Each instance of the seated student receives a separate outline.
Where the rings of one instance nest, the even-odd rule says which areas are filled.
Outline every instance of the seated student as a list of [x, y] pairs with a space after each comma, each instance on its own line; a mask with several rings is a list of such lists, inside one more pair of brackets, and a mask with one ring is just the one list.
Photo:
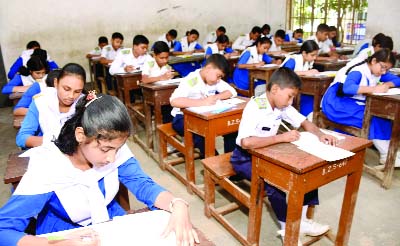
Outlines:
[[205, 47], [210, 44], [212, 44], [216, 42], [218, 36], [227, 34], [226, 33], [226, 30], [224, 26], [219, 26], [216, 31], [211, 32], [208, 34], [207, 35], [203, 42], [203, 47]]
[[[174, 107], [171, 114], [174, 117], [172, 123], [173, 128], [182, 136], [184, 135], [184, 117], [181, 108], [201, 106], [210, 105], [214, 105], [219, 100], [227, 99], [236, 96], [237, 94], [234, 88], [221, 79], [228, 73], [229, 66], [227, 60], [221, 54], [213, 54], [208, 58], [204, 67], [193, 72], [181, 80], [179, 86], [172, 94], [170, 98], [170, 104]], [[236, 133], [234, 134], [229, 134], [224, 136], [224, 151], [227, 152], [232, 151], [234, 147], [234, 138], [236, 137]], [[204, 156], [205, 145], [203, 137], [194, 134], [194, 146], [200, 150], [200, 154], [203, 158]]]
[[[400, 78], [387, 72], [394, 65], [395, 61], [394, 54], [388, 49], [382, 49], [375, 53], [366, 60], [354, 65], [347, 69], [345, 80], [339, 80], [335, 79], [325, 93], [322, 100], [322, 110], [328, 119], [340, 124], [361, 128], [364, 117], [366, 94], [370, 94], [376, 92], [386, 92], [390, 87], [400, 87]], [[373, 140], [374, 145], [378, 150], [380, 154], [380, 158], [379, 162], [384, 165], [388, 151], [391, 134], [392, 124], [390, 120], [384, 119], [377, 117], [372, 117], [370, 125], [369, 134], [368, 138]], [[398, 151], [395, 163], [396, 168], [400, 166], [400, 154]]]
[[[267, 85], [267, 91], [262, 95], [251, 99], [246, 106], [243, 112], [236, 141], [236, 147], [231, 156], [231, 162], [236, 173], [243, 178], [250, 180], [252, 167], [251, 160], [251, 154], [246, 150], [264, 147], [275, 144], [285, 142], [291, 142], [299, 139], [300, 135], [298, 131], [294, 130], [280, 134], [277, 134], [282, 119], [288, 122], [294, 127], [301, 127], [310, 132], [318, 136], [321, 141], [334, 145], [337, 141], [333, 136], [323, 134], [316, 125], [310, 122], [302, 115], [297, 112], [291, 105], [301, 86], [301, 80], [293, 71], [287, 68], [280, 68], [273, 73], [270, 80]], [[306, 218], [307, 205], [318, 205], [318, 191], [314, 190], [304, 195], [302, 219], [300, 223], [300, 233], [312, 236], [317, 236], [322, 234], [329, 230], [329, 226], [320, 224]], [[281, 226], [281, 231], [277, 232], [284, 238], [287, 212], [286, 194], [279, 189], [265, 182], [265, 189], [274, 212]], [[300, 241], [298, 245], [302, 245]]]
[[[258, 38], [254, 44], [246, 49], [241, 55], [234, 71], [233, 76], [233, 81], [236, 86], [241, 89], [248, 90], [249, 88], [249, 73], [248, 68], [252, 68], [261, 66], [265, 64], [269, 64], [273, 62], [273, 60], [267, 53], [271, 45], [271, 40], [266, 37], [261, 37], [263, 38]], [[265, 90], [265, 81], [259, 80], [254, 84], [255, 92], [262, 94]]]
[[103, 47], [108, 45], [108, 41], [107, 37], [103, 36], [102, 36], [98, 38], [98, 46], [96, 47], [85, 56], [88, 58], [100, 57], [101, 55], [102, 49]]
[[59, 75], [60, 71], [59, 69], [54, 69], [56, 70], [50, 71], [45, 80], [45, 83], [34, 83], [22, 96], [15, 107], [14, 108], [13, 115], [16, 116], [25, 116], [28, 111], [28, 109], [35, 95], [40, 93], [44, 88], [49, 87], [54, 87], [54, 80], [57, 79], [58, 75]]
[[104, 46], [101, 51], [101, 54], [100, 63], [104, 65], [108, 65], [113, 62], [119, 50], [123, 48], [123, 42], [124, 38], [122, 34], [118, 32], [116, 32], [112, 34], [111, 44], [109, 45]]
[[270, 54], [278, 54], [287, 53], [284, 51], [282, 51], [281, 47], [284, 42], [285, 36], [286, 35], [284, 30], [280, 29], [276, 31], [274, 36], [272, 37], [271, 41], [272, 43], [270, 48], [269, 51]]
[[331, 48], [331, 50], [335, 50], [336, 48], [341, 47], [341, 45], [339, 41], [337, 39], [337, 28], [334, 26], [329, 26], [328, 39], [328, 43]]
[[224, 34], [218, 36], [215, 43], [209, 44], [206, 47], [205, 58], [208, 58], [210, 55], [215, 54], [220, 54], [224, 55], [227, 60], [234, 52], [234, 54], [238, 54], [238, 52], [234, 51], [232, 48], [228, 47], [229, 43], [229, 37]]
[[[29, 60], [35, 49], [41, 49], [40, 44], [36, 41], [31, 41], [27, 44], [26, 48], [28, 48], [26, 50], [22, 52], [21, 56], [16, 60], [10, 68], [8, 75], [9, 80], [14, 78], [14, 77], [22, 66], [26, 66], [28, 60]], [[47, 66], [48, 66], [50, 71], [58, 68], [58, 66], [55, 61], [53, 61], [50, 57], [50, 55], [46, 52], [47, 57], [46, 58], [47, 62]]]
[[[171, 232], [175, 232], [177, 245], [181, 246], [186, 245], [194, 246], [195, 242], [199, 243], [199, 239], [190, 221], [188, 203], [181, 198], [177, 198], [156, 183], [146, 174], [142, 170], [134, 156], [125, 143], [133, 130], [129, 115], [124, 105], [117, 98], [107, 95], [95, 96], [91, 93], [86, 97], [82, 98], [77, 105], [75, 114], [65, 123], [56, 141], [30, 150], [29, 168], [9, 200], [0, 210], [0, 237], [3, 245], [101, 245], [100, 237], [91, 229], [81, 230], [68, 233], [62, 242], [45, 237], [38, 237], [23, 233], [31, 218], [37, 218], [36, 229], [36, 235], [84, 227], [107, 221], [117, 216], [121, 216], [127, 214], [114, 198], [119, 188], [119, 182], [123, 183], [137, 199], [145, 204], [151, 209], [161, 209], [171, 212], [170, 220], [162, 236], [168, 236]], [[89, 231], [92, 237], [86, 237]]]
[[[164, 41], [168, 46], [171, 52], [172, 51], [173, 51], [174, 46], [175, 42], [176, 39], [178, 34], [176, 30], [174, 29], [172, 29], [167, 32], [167, 33], [160, 36], [157, 40], [160, 41]], [[154, 46], [153, 44], [152, 51]]]
[[[286, 56], [286, 58], [281, 65], [281, 67], [286, 67], [294, 71], [298, 75], [313, 75], [319, 73], [317, 69], [313, 69], [313, 64], [318, 54], [319, 46], [315, 41], [311, 40], [306, 40], [302, 45], [300, 49], [299, 53], [291, 55]], [[301, 95], [300, 113], [307, 117], [308, 119], [312, 119], [311, 113], [313, 112], [313, 101], [314, 97], [311, 95]]]
[[[320, 49], [319, 50], [318, 56], [316, 60], [326, 60], [328, 61], [337, 60], [339, 56], [336, 52], [331, 51], [328, 41], [329, 26], [325, 24], [319, 24], [317, 28], [317, 31], [315, 35], [308, 38], [308, 40], [314, 40], [318, 45]], [[323, 54], [328, 55], [328, 57], [325, 57], [319, 56]]]
[[149, 41], [144, 35], [136, 35], [133, 39], [133, 48], [126, 48], [119, 50], [115, 59], [112, 63], [109, 70], [110, 74], [113, 75], [117, 73], [127, 73], [132, 72], [136, 70], [141, 70], [144, 64], [151, 56], [147, 54], [148, 49]]
[[39, 146], [43, 143], [49, 142], [57, 137], [63, 124], [74, 114], [76, 101], [82, 94], [86, 77], [85, 70], [79, 64], [69, 63], [63, 67], [57, 79], [54, 83], [54, 87], [47, 87], [39, 94], [34, 97], [32, 102], [17, 134], [16, 139], [17, 146], [24, 148], [29, 148]]
[[253, 45], [256, 40], [260, 37], [261, 33], [261, 28], [257, 26], [254, 26], [251, 31], [251, 32], [247, 34], [243, 34], [238, 37], [234, 42], [232, 46], [232, 49], [239, 50], [244, 50], [248, 47]]
[[289, 33], [286, 33], [284, 43], [295, 44], [299, 43], [303, 43], [303, 36], [304, 32], [303, 29], [299, 28], [300, 29], [296, 29], [292, 34], [293, 35], [289, 35]]
[[13, 79], [3, 86], [2, 93], [6, 95], [17, 92], [22, 93], [26, 92], [32, 84], [36, 83], [36, 82], [40, 83], [44, 83], [42, 80], [44, 79], [48, 71], [46, 60], [35, 55], [30, 58], [27, 63], [27, 67], [20, 67], [20, 74], [15, 75]]
[[261, 37], [266, 37], [270, 39], [272, 38], [272, 34], [270, 34], [271, 28], [269, 24], [264, 24], [261, 28]]

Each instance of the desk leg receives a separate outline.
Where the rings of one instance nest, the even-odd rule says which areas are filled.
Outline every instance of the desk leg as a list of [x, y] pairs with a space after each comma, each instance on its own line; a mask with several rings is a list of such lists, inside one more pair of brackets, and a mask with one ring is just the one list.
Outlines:
[[146, 141], [146, 145], [150, 151], [152, 147], [152, 135], [153, 137], [152, 130], [152, 124], [151, 117], [152, 119], [151, 109], [151, 105], [149, 105], [145, 100], [143, 108], [144, 106], [145, 123]]
[[190, 185], [191, 183], [195, 184], [195, 180], [194, 161], [194, 148], [193, 137], [193, 133], [187, 129], [187, 127], [190, 123], [187, 117], [184, 115], [184, 134], [185, 154], [185, 166], [187, 185], [187, 189], [190, 194], [193, 194], [192, 189], [191, 191]]
[[[162, 124], [162, 108], [161, 110], [162, 105], [160, 104], [158, 100], [154, 100], [156, 101], [154, 104], [155, 123], [156, 130], [158, 125]], [[158, 153], [159, 147], [157, 141], [159, 138], [159, 136], [158, 131], [155, 131], [155, 141], [153, 141], [153, 148], [154, 152]]]
[[397, 112], [392, 123], [393, 124], [392, 129], [391, 138], [389, 147], [388, 156], [385, 164], [384, 175], [382, 183], [382, 186], [388, 190], [391, 186], [393, 173], [394, 171], [394, 166], [398, 149], [399, 148], [400, 134], [400, 122], [399, 124], [400, 117], [400, 113], [398, 108]]
[[350, 159], [348, 165], [353, 165], [357, 166], [356, 171], [348, 175], [347, 178], [344, 196], [343, 199], [342, 207], [339, 224], [338, 233], [336, 239], [335, 245], [348, 245], [348, 243], [352, 221], [358, 193], [360, 181], [362, 175], [363, 165], [365, 154], [365, 148], [364, 150], [357, 152], [355, 156]]
[[301, 176], [294, 176], [292, 181], [287, 182], [292, 183], [292, 187], [289, 187], [288, 198], [287, 216], [286, 221], [284, 246], [297, 245], [299, 237], [300, 223], [301, 222], [302, 210], [304, 200], [304, 196], [305, 192], [303, 188], [303, 184], [300, 183], [300, 180], [302, 180]]

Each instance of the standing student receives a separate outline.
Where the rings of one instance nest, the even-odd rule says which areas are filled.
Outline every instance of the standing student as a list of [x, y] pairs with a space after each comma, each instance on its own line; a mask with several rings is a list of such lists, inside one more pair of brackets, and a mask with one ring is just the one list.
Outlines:
[[[361, 128], [364, 117], [366, 94], [370, 94], [376, 92], [386, 92], [390, 87], [400, 87], [400, 78], [387, 72], [394, 65], [395, 61], [393, 53], [388, 49], [382, 49], [371, 56], [366, 60], [354, 65], [347, 70], [345, 79], [340, 81], [334, 81], [330, 86], [323, 97], [322, 102], [322, 110], [328, 119], [340, 124]], [[388, 151], [391, 134], [392, 124], [390, 120], [380, 118], [373, 116], [371, 120], [368, 138], [373, 140], [374, 145], [378, 150], [380, 154], [380, 163], [384, 164], [386, 160]], [[395, 166], [400, 167], [400, 155], [398, 152], [395, 162]]]
[[238, 50], [244, 50], [248, 47], [253, 45], [256, 40], [260, 37], [261, 33], [261, 28], [257, 26], [254, 26], [251, 31], [251, 32], [247, 34], [243, 34], [238, 37], [234, 42], [232, 46], [233, 49]]
[[107, 37], [103, 36], [102, 36], [98, 38], [98, 46], [96, 47], [85, 56], [88, 58], [99, 57], [101, 56], [102, 48], [108, 45], [108, 41]]
[[2, 92], [3, 94], [8, 95], [12, 93], [22, 93], [26, 92], [32, 84], [37, 83], [45, 83], [41, 80], [44, 80], [48, 69], [47, 64], [45, 59], [42, 59], [38, 56], [32, 56], [27, 63], [27, 67], [21, 67], [20, 69], [21, 73], [14, 76], [15, 77], [11, 80], [3, 87]]
[[176, 245], [183, 246], [194, 246], [195, 242], [199, 243], [198, 237], [191, 224], [189, 214], [188, 203], [181, 198], [177, 198], [154, 182], [148, 175], [143, 172], [134, 156], [125, 143], [132, 132], [132, 124], [128, 113], [124, 105], [115, 97], [104, 95], [97, 96], [92, 92], [86, 97], [82, 98], [77, 105], [76, 112], [64, 125], [57, 140], [31, 150], [30, 155], [29, 167], [14, 193], [9, 200], [0, 210], [0, 237], [3, 245], [100, 245], [101, 241], [94, 231], [90, 229], [72, 232], [66, 235], [64, 240], [28, 235], [23, 232], [31, 218], [37, 217], [36, 230], [36, 235], [84, 227], [107, 221], [117, 216], [121, 216], [127, 214], [114, 198], [119, 188], [119, 182], [123, 183], [133, 194], [137, 199], [145, 204], [151, 209], [161, 209], [171, 212], [169, 222], [162, 236], [166, 237], [173, 231], [176, 236]]
[[[318, 54], [319, 46], [315, 41], [311, 40], [306, 40], [302, 45], [300, 49], [299, 53], [292, 55], [288, 55], [285, 59], [281, 65], [281, 67], [286, 67], [294, 71], [298, 75], [313, 75], [319, 73], [317, 69], [313, 69], [313, 64]], [[309, 114], [313, 112], [313, 104], [314, 96], [310, 95], [301, 95], [300, 113], [310, 119]]]
[[[273, 60], [267, 53], [271, 45], [271, 40], [266, 37], [261, 37], [263, 38], [258, 38], [254, 44], [246, 49], [241, 55], [238, 62], [233, 74], [233, 79], [234, 83], [237, 87], [241, 89], [248, 90], [249, 88], [249, 73], [248, 68], [252, 68], [261, 66], [265, 64], [269, 64], [273, 62]], [[260, 80], [255, 83], [254, 89], [258, 93], [265, 92], [265, 81]]]
[[199, 32], [195, 29], [193, 29], [189, 31], [188, 35], [182, 38], [181, 40], [176, 42], [174, 46], [174, 50], [173, 53], [174, 55], [191, 54], [197, 51], [198, 52], [204, 52], [203, 48], [197, 41], [199, 37]]
[[147, 53], [148, 49], [149, 41], [144, 35], [136, 35], [133, 39], [133, 48], [125, 48], [120, 50], [117, 55], [115, 59], [112, 63], [109, 70], [112, 75], [119, 73], [127, 73], [132, 72], [136, 70], [141, 70], [144, 64], [150, 57]]
[[[291, 142], [299, 139], [300, 135], [298, 131], [294, 130], [280, 134], [277, 133], [282, 120], [286, 121], [294, 127], [303, 127], [305, 130], [317, 135], [322, 142], [327, 142], [334, 145], [337, 141], [333, 136], [323, 134], [316, 125], [310, 122], [302, 115], [295, 110], [291, 105], [301, 86], [301, 80], [293, 71], [287, 68], [280, 68], [273, 73], [267, 87], [267, 91], [262, 95], [251, 99], [246, 106], [243, 112], [236, 141], [236, 147], [231, 156], [231, 162], [236, 173], [240, 176], [249, 180], [251, 179], [252, 164], [251, 163], [251, 154], [247, 151], [250, 149], [260, 148], [283, 142]], [[273, 210], [281, 226], [281, 231], [277, 232], [284, 238], [287, 212], [286, 193], [275, 187], [265, 182], [265, 189]], [[318, 205], [318, 190], [314, 190], [304, 195], [304, 203], [302, 217], [300, 224], [300, 233], [312, 236], [317, 236], [322, 234], [329, 230], [329, 226], [320, 224], [306, 218], [307, 205]], [[298, 245], [302, 245], [300, 241]]]
[[57, 137], [63, 124], [74, 114], [76, 101], [82, 94], [86, 78], [85, 70], [80, 65], [73, 63], [69, 63], [63, 67], [57, 79], [54, 83], [54, 87], [47, 87], [39, 94], [35, 96], [21, 125], [21, 127], [17, 134], [16, 139], [17, 146], [24, 148], [29, 148], [39, 146], [43, 143], [49, 142]]
[[13, 115], [16, 116], [25, 116], [28, 111], [28, 109], [35, 95], [40, 93], [43, 89], [42, 88], [50, 87], [54, 87], [54, 82], [57, 78], [60, 72], [59, 68], [54, 70], [50, 71], [45, 80], [45, 84], [41, 83], [34, 83], [22, 96], [15, 107], [14, 106]]
[[[184, 118], [182, 108], [212, 105], [216, 104], [218, 100], [228, 99], [237, 95], [236, 91], [229, 84], [221, 79], [228, 73], [229, 66], [225, 57], [219, 54], [213, 54], [208, 58], [204, 67], [193, 72], [181, 80], [178, 88], [173, 93], [170, 98], [170, 104], [174, 107], [171, 114], [174, 117], [172, 123], [173, 128], [182, 136], [184, 135]], [[224, 136], [224, 151], [227, 152], [232, 151], [234, 147], [234, 140], [237, 134], [229, 134]], [[203, 158], [205, 148], [204, 137], [194, 134], [194, 146], [200, 150], [200, 154]]]
[[207, 45], [215, 43], [217, 39], [220, 35], [224, 35], [226, 34], [226, 30], [224, 26], [219, 26], [216, 31], [211, 32], [208, 34], [207, 35], [203, 42], [203, 47], [206, 47]]
[[317, 26], [317, 30], [315, 35], [308, 38], [308, 40], [313, 40], [317, 43], [319, 47], [319, 51], [318, 55], [324, 54], [329, 56], [327, 57], [318, 56], [317, 59], [315, 60], [329, 60], [327, 61], [337, 60], [338, 56], [338, 54], [332, 51], [329, 45], [328, 38], [329, 30], [329, 26], [325, 24], [320, 24]]
[[[14, 78], [14, 77], [18, 72], [20, 68], [27, 65], [27, 61], [31, 58], [31, 56], [34, 52], [34, 50], [39, 49], [41, 48], [39, 42], [35, 41], [31, 41], [27, 43], [26, 50], [23, 51], [21, 55], [13, 64], [10, 68], [8, 75], [9, 80]], [[58, 68], [58, 66], [55, 61], [53, 61], [50, 57], [50, 56], [46, 51], [46, 56], [47, 64], [49, 68], [49, 70], [53, 70]]]
[[300, 29], [296, 29], [290, 36], [290, 33], [286, 33], [284, 41], [290, 43], [295, 44], [299, 43], [303, 43], [303, 36], [304, 32], [303, 29], [299, 28]]
[[286, 33], [285, 32], [284, 30], [280, 29], [276, 31], [274, 36], [272, 37], [271, 42], [272, 42], [271, 46], [269, 50], [269, 53], [274, 54], [278, 54], [285, 53], [287, 52], [282, 52], [282, 51], [281, 47], [284, 42]]
[[176, 30], [174, 29], [172, 29], [167, 32], [167, 33], [160, 36], [160, 37], [156, 40], [165, 42], [168, 46], [171, 52], [172, 51], [173, 51], [174, 46], [175, 42], [176, 39], [178, 34]]
[[272, 34], [270, 34], [271, 28], [269, 24], [264, 24], [261, 28], [261, 37], [266, 37], [270, 39], [272, 38]]
[[101, 51], [101, 54], [100, 63], [104, 65], [108, 65], [113, 62], [118, 52], [122, 47], [124, 38], [122, 34], [118, 32], [116, 32], [112, 34], [111, 44], [109, 45], [104, 46]]

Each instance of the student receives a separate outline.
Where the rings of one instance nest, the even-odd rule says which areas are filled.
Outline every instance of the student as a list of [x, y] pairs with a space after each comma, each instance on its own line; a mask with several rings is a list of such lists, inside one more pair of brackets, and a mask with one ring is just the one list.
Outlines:
[[119, 50], [122, 49], [123, 42], [124, 38], [122, 34], [118, 32], [116, 32], [112, 34], [111, 44], [103, 47], [101, 53], [100, 63], [104, 65], [108, 65], [113, 62]]
[[150, 57], [147, 53], [148, 49], [149, 41], [144, 35], [136, 35], [133, 39], [133, 48], [125, 48], [120, 50], [117, 55], [115, 59], [112, 63], [109, 70], [110, 74], [113, 75], [117, 73], [127, 73], [132, 72], [136, 70], [141, 70], [144, 64]]
[[164, 41], [158, 41], [153, 44], [154, 57], [149, 57], [144, 64], [142, 70], [142, 83], [152, 83], [157, 81], [168, 80], [174, 78], [174, 72], [172, 71], [172, 67], [168, 65], [169, 53], [169, 47]]
[[43, 143], [49, 142], [57, 137], [63, 124], [74, 114], [76, 101], [82, 94], [86, 78], [85, 70], [80, 65], [73, 63], [69, 63], [63, 67], [57, 79], [54, 83], [54, 87], [47, 87], [39, 94], [35, 96], [21, 125], [21, 127], [16, 136], [16, 145], [22, 148], [29, 148], [39, 146]]
[[299, 43], [303, 43], [303, 36], [304, 32], [303, 29], [299, 28], [300, 29], [296, 29], [290, 36], [288, 32], [285, 36], [285, 40], [283, 40], [287, 43], [295, 44]]
[[325, 54], [329, 56], [327, 57], [318, 56], [316, 60], [322, 60], [320, 61], [326, 60], [328, 61], [337, 60], [338, 56], [336, 52], [331, 51], [328, 41], [329, 26], [325, 24], [319, 24], [317, 28], [317, 32], [316, 32], [315, 36], [310, 36], [308, 40], [314, 40], [318, 45], [320, 49], [318, 55]]
[[98, 38], [98, 46], [94, 48], [95, 49], [91, 51], [85, 56], [88, 58], [100, 57], [101, 56], [102, 48], [108, 45], [108, 41], [107, 37], [103, 36], [102, 36]]
[[[276, 135], [282, 119], [288, 122], [294, 127], [301, 127], [310, 132], [318, 136], [321, 141], [334, 145], [337, 141], [333, 136], [323, 134], [316, 125], [310, 122], [302, 115], [297, 112], [291, 105], [301, 86], [301, 80], [293, 71], [287, 68], [280, 68], [273, 73], [270, 80], [267, 85], [267, 91], [262, 95], [251, 99], [246, 106], [243, 112], [236, 141], [236, 147], [231, 156], [231, 162], [236, 173], [242, 177], [250, 180], [252, 167], [251, 160], [251, 154], [246, 150], [259, 148], [283, 142], [291, 142], [299, 139], [300, 135], [298, 131], [294, 130]], [[265, 189], [274, 212], [281, 226], [281, 231], [277, 231], [283, 238], [285, 234], [286, 218], [287, 212], [286, 193], [277, 188], [265, 182]], [[317, 236], [322, 234], [329, 230], [329, 226], [319, 224], [311, 220], [306, 219], [307, 205], [318, 205], [318, 191], [315, 190], [308, 193], [304, 196], [304, 203], [301, 223], [300, 224], [300, 233], [313, 236]]]
[[58, 76], [60, 74], [60, 70], [58, 69], [54, 69], [56, 70], [50, 71], [45, 80], [45, 83], [34, 83], [22, 96], [15, 107], [14, 108], [13, 115], [16, 116], [25, 116], [28, 111], [28, 109], [35, 95], [40, 93], [43, 89], [42, 88], [50, 87], [54, 87], [54, 81]]
[[[35, 49], [41, 49], [40, 44], [36, 41], [31, 41], [26, 45], [26, 50], [22, 52], [21, 56], [16, 60], [10, 68], [10, 70], [8, 74], [8, 79], [13, 79], [14, 77], [18, 72], [20, 68], [20, 67], [28, 65], [27, 64], [27, 62], [31, 57]], [[50, 55], [46, 52], [47, 57], [46, 58], [48, 64], [49, 70], [53, 70], [58, 68], [58, 66], [55, 61], [53, 61], [50, 57]]]
[[175, 55], [192, 54], [195, 52], [204, 52], [203, 48], [197, 41], [199, 37], [199, 32], [195, 29], [191, 29], [193, 30], [190, 30], [188, 35], [184, 37], [179, 41], [175, 42], [173, 54]]
[[275, 34], [271, 40], [272, 43], [270, 49], [269, 48], [269, 53], [274, 54], [278, 54], [287, 53], [283, 51], [282, 51], [281, 47], [284, 42], [285, 36], [286, 34], [284, 30], [280, 29], [276, 31]]
[[[288, 55], [285, 59], [281, 65], [281, 67], [286, 67], [294, 71], [298, 75], [313, 75], [319, 73], [317, 69], [313, 69], [313, 64], [318, 54], [319, 46], [315, 41], [311, 40], [306, 40], [302, 45], [300, 49], [299, 53], [292, 55]], [[311, 95], [301, 95], [300, 113], [310, 119], [309, 114], [313, 112], [313, 101], [314, 97]]]
[[[171, 51], [173, 51], [174, 46], [175, 42], [176, 39], [178, 34], [176, 30], [175, 29], [171, 29], [165, 34], [161, 35], [158, 39], [158, 41], [164, 41], [168, 46]], [[154, 46], [155, 45], [153, 45], [152, 50]]]
[[[229, 66], [227, 61], [222, 54], [213, 54], [208, 58], [204, 67], [193, 72], [181, 80], [179, 86], [172, 94], [170, 98], [170, 104], [174, 107], [170, 114], [174, 117], [172, 123], [173, 128], [182, 136], [184, 135], [184, 117], [181, 108], [201, 106], [210, 105], [214, 105], [219, 100], [227, 99], [236, 96], [237, 94], [234, 88], [221, 79], [228, 73]], [[233, 145], [236, 134], [229, 134], [224, 136], [224, 151], [227, 152], [232, 151], [234, 147]], [[203, 137], [194, 134], [194, 146], [200, 150], [200, 154], [203, 158], [204, 156], [205, 145]]]
[[[199, 243], [198, 237], [191, 224], [189, 214], [188, 203], [181, 198], [177, 198], [153, 181], [148, 175], [143, 172], [134, 156], [125, 143], [132, 132], [132, 124], [128, 113], [124, 105], [115, 97], [104, 95], [97, 96], [90, 92], [87, 97], [82, 98], [77, 105], [75, 114], [65, 123], [56, 141], [30, 150], [29, 168], [10, 199], [0, 210], [0, 237], [3, 245], [46, 245], [50, 244], [61, 245], [100, 245], [100, 240], [93, 230], [89, 229], [71, 233], [66, 235], [66, 239], [61, 242], [44, 237], [39, 237], [25, 234], [24, 231], [30, 219], [37, 217], [36, 235], [84, 227], [103, 222], [127, 214], [114, 198], [119, 188], [119, 182], [123, 183], [133, 194], [136, 198], [145, 204], [151, 209], [161, 209], [171, 212], [170, 220], [162, 236], [166, 236], [174, 230], [178, 246], [188, 245], [193, 246], [195, 242]], [[88, 231], [94, 234], [91, 238], [81, 239]]]
[[256, 40], [260, 37], [261, 33], [261, 28], [257, 26], [254, 26], [251, 31], [250, 33], [241, 35], [235, 40], [232, 46], [233, 49], [238, 50], [244, 50], [248, 47], [253, 45]]
[[27, 67], [21, 67], [20, 69], [21, 73], [14, 76], [15, 77], [3, 86], [2, 93], [8, 95], [12, 93], [24, 93], [33, 84], [37, 82], [40, 83], [45, 83], [41, 81], [46, 78], [45, 77], [48, 70], [46, 60], [35, 55], [30, 58], [27, 63]]
[[266, 37], [270, 39], [272, 38], [272, 35], [270, 34], [271, 28], [269, 24], [264, 24], [261, 28], [261, 37]]
[[226, 33], [226, 30], [224, 26], [219, 26], [216, 31], [211, 32], [208, 34], [207, 35], [203, 42], [203, 47], [205, 47], [210, 44], [212, 44], [216, 42], [218, 36], [227, 34]]
[[339, 41], [337, 39], [337, 28], [334, 26], [329, 26], [328, 41], [328, 43], [331, 48], [331, 50], [335, 50], [336, 48], [341, 47], [341, 45]]
[[205, 57], [208, 58], [210, 55], [215, 54], [221, 54], [223, 55], [228, 59], [234, 51], [232, 48], [228, 47], [229, 43], [229, 37], [224, 34], [222, 34], [218, 36], [215, 43], [209, 44], [206, 47]]
[[[400, 78], [389, 73], [388, 70], [394, 65], [395, 61], [394, 54], [388, 49], [382, 49], [371, 56], [366, 60], [354, 65], [347, 70], [345, 79], [340, 81], [335, 80], [330, 86], [323, 97], [322, 102], [322, 110], [327, 118], [339, 124], [347, 125], [361, 128], [364, 116], [366, 95], [376, 92], [386, 92], [390, 87], [400, 87]], [[392, 124], [390, 120], [380, 118], [373, 116], [370, 125], [369, 134], [368, 138], [373, 140], [374, 145], [378, 150], [380, 154], [380, 163], [384, 164], [386, 160], [391, 134]], [[400, 155], [398, 152], [395, 162], [395, 166], [400, 167]]]
[[[249, 88], [249, 73], [248, 68], [252, 68], [261, 66], [265, 64], [269, 64], [273, 62], [273, 60], [267, 53], [271, 45], [271, 40], [266, 37], [261, 37], [263, 38], [258, 38], [254, 44], [246, 49], [241, 55], [238, 62], [233, 74], [233, 79], [234, 83], [237, 87], [241, 89], [248, 90]], [[260, 80], [255, 83], [254, 88], [257, 93], [261, 93], [265, 92], [265, 81]]]

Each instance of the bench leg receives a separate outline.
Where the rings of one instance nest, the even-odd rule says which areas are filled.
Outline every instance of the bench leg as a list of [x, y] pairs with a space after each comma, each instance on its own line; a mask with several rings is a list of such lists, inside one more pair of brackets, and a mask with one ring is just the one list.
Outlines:
[[165, 170], [166, 168], [166, 164], [164, 160], [167, 156], [167, 139], [166, 135], [161, 132], [159, 132], [159, 164], [162, 170]]
[[209, 218], [211, 217], [210, 206], [214, 206], [215, 202], [215, 184], [211, 176], [211, 173], [206, 169], [204, 169], [204, 190], [205, 194], [204, 201], [204, 209], [205, 215]]

